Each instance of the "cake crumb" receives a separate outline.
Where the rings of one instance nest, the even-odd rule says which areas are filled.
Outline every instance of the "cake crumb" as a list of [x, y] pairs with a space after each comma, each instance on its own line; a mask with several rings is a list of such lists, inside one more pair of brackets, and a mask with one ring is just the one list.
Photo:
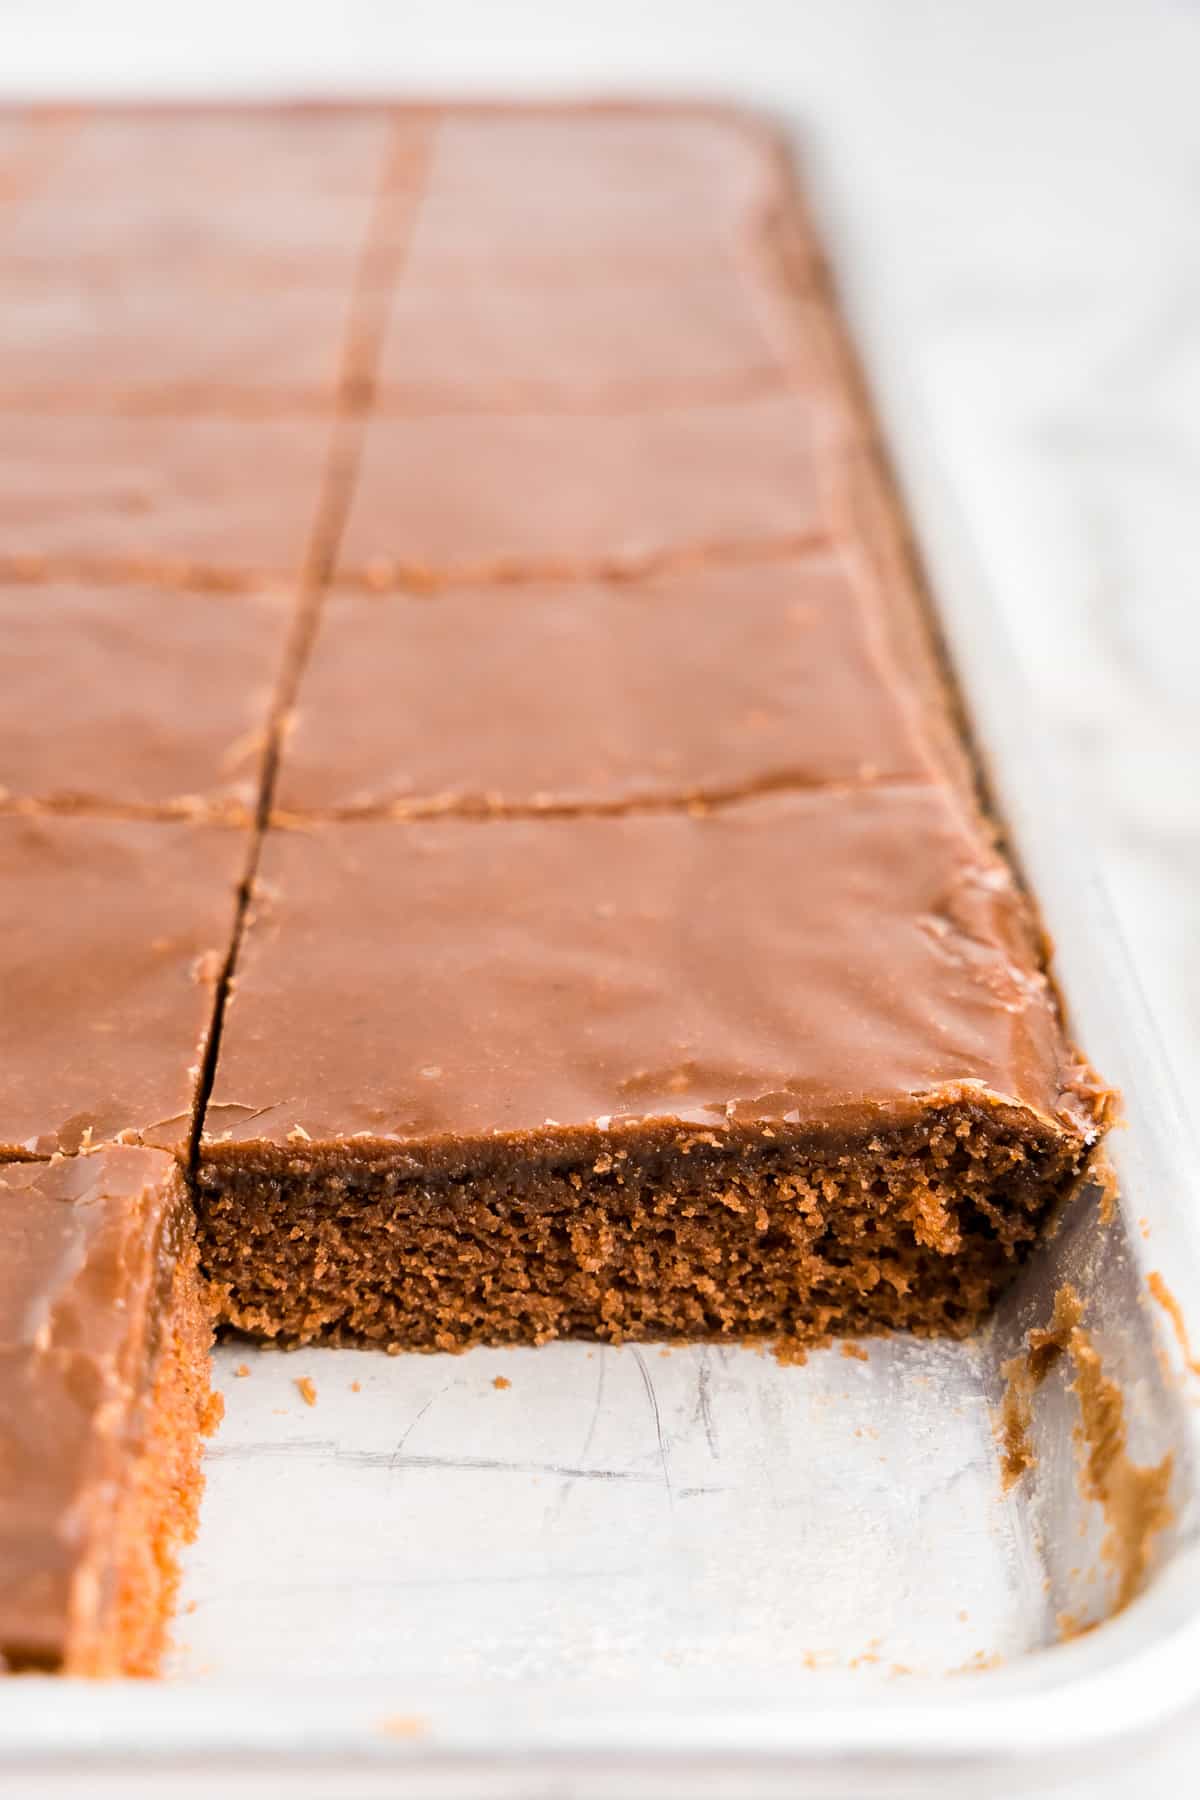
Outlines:
[[295, 1384], [302, 1398], [307, 1406], [312, 1407], [317, 1404], [317, 1389], [310, 1377], [301, 1377], [296, 1379]]
[[1027, 1332], [1024, 1352], [1003, 1363], [1000, 1372], [1006, 1382], [996, 1433], [1002, 1452], [1002, 1488], [1007, 1493], [1026, 1472], [1034, 1468], [1037, 1460], [1032, 1441], [1033, 1396], [1067, 1350], [1082, 1318], [1082, 1305], [1074, 1288], [1066, 1284], [1056, 1291], [1051, 1325]]
[[1037, 1462], [1031, 1439], [1032, 1413], [1028, 1370], [1023, 1358], [1015, 1357], [1002, 1364], [1000, 1371], [1006, 1382], [996, 1434], [1002, 1453], [1002, 1490], [1007, 1493]]
[[[1030, 1437], [1033, 1396], [1053, 1367], [1065, 1356], [1074, 1375], [1068, 1386], [1078, 1402], [1080, 1419], [1074, 1433], [1081, 1459], [1079, 1484], [1083, 1498], [1100, 1506], [1106, 1528], [1100, 1556], [1113, 1572], [1115, 1589], [1108, 1617], [1122, 1612], [1141, 1588], [1148, 1568], [1153, 1541], [1174, 1516], [1168, 1497], [1174, 1462], [1169, 1452], [1156, 1465], [1137, 1465], [1128, 1454], [1124, 1395], [1118, 1383], [1106, 1374], [1084, 1321], [1084, 1304], [1076, 1290], [1067, 1283], [1056, 1291], [1051, 1325], [1026, 1333], [1026, 1352], [1001, 1366], [1008, 1385], [997, 1430], [1003, 1453], [1003, 1483], [1006, 1491], [1035, 1462]], [[1087, 1536], [1088, 1519], [1079, 1519], [1079, 1536]], [[1151, 1277], [1150, 1292], [1162, 1302]]]
[[1108, 1617], [1121, 1612], [1141, 1589], [1148, 1571], [1153, 1541], [1175, 1516], [1168, 1497], [1174, 1466], [1173, 1453], [1167, 1452], [1158, 1464], [1140, 1465], [1128, 1456], [1124, 1393], [1118, 1383], [1106, 1373], [1088, 1332], [1080, 1325], [1073, 1331], [1069, 1347], [1075, 1377], [1071, 1385], [1078, 1402], [1081, 1415], [1075, 1438], [1084, 1456], [1079, 1480], [1082, 1495], [1100, 1506], [1107, 1527], [1100, 1555], [1114, 1574], [1115, 1594]]
[[1092, 1178], [1098, 1190], [1099, 1200], [1098, 1216], [1102, 1226], [1108, 1226], [1116, 1216], [1120, 1194], [1120, 1189], [1117, 1175], [1107, 1154], [1101, 1149], [1093, 1159], [1091, 1170]]
[[361, 1383], [357, 1380], [353, 1380], [350, 1385], [350, 1391], [354, 1393], [359, 1393], [361, 1390]]
[[508, 1379], [500, 1374], [493, 1378], [492, 1385], [496, 1390], [505, 1390], [511, 1388], [512, 1382]]
[[1192, 1375], [1200, 1375], [1200, 1360], [1193, 1355], [1189, 1334], [1180, 1303], [1168, 1286], [1160, 1270], [1154, 1270], [1147, 1276], [1147, 1286], [1151, 1295], [1166, 1314], [1170, 1323], [1186, 1368]]
[[242, 1363], [237, 1366], [234, 1372], [236, 1378], [244, 1378], [249, 1376], [251, 1372], [249, 1365]]
[[[191, 970], [191, 978], [198, 986], [215, 987], [219, 980], [224, 966], [224, 957], [221, 951], [211, 949], [203, 952], [194, 959]], [[159, 948], [157, 939], [151, 948]], [[169, 940], [165, 940], [164, 947], [169, 946]]]
[[807, 1363], [811, 1350], [830, 1348], [832, 1341], [830, 1334], [817, 1334], [803, 1341], [795, 1337], [781, 1337], [769, 1346], [776, 1361], [782, 1367], [802, 1367]]
[[1004, 1659], [999, 1653], [989, 1653], [981, 1649], [977, 1651], [965, 1662], [948, 1672], [955, 1675], [985, 1672], [1003, 1667]]
[[867, 1350], [857, 1343], [852, 1341], [844, 1341], [841, 1347], [841, 1353], [843, 1357], [865, 1362], [869, 1361], [869, 1354]]
[[379, 1728], [381, 1732], [390, 1737], [401, 1739], [411, 1739], [425, 1736], [430, 1729], [428, 1720], [420, 1716], [396, 1714], [385, 1717], [380, 1723]]

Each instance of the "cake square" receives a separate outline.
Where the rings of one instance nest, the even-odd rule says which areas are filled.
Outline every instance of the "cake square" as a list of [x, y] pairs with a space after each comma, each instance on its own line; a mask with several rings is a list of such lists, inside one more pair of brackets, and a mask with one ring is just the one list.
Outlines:
[[6, 699], [0, 714], [0, 801], [195, 812], [213, 808], [237, 808], [248, 817], [255, 811], [272, 697], [283, 659], [295, 599], [284, 590], [244, 594], [190, 593], [155, 585], [110, 587], [51, 581], [0, 587], [0, 634], [6, 646]]
[[493, 578], [525, 579], [562, 574], [628, 574], [672, 560], [745, 552], [764, 554], [826, 539], [831, 529], [829, 486], [836, 439], [833, 416], [820, 393], [784, 392], [754, 399], [613, 413], [440, 413], [408, 418], [381, 414], [370, 417], [340, 558], [340, 576], [379, 586]]
[[692, 266], [598, 262], [548, 283], [520, 270], [495, 272], [486, 279], [466, 279], [458, 272], [418, 276], [403, 270], [389, 305], [378, 378], [381, 404], [433, 410], [441, 406], [623, 405], [641, 407], [675, 398], [733, 395], [785, 384], [796, 353], [787, 319], [777, 299], [746, 270], [698, 256]]
[[122, 1136], [167, 1145], [186, 1143], [220, 978], [232, 941], [236, 896], [249, 853], [249, 832], [224, 826], [111, 818], [0, 814], [0, 1129], [0, 1159], [67, 1152]]
[[190, 1205], [174, 1158], [147, 1149], [110, 1147], [91, 1155], [0, 1166], [0, 1669], [98, 1675], [154, 1673], [161, 1658], [178, 1578], [177, 1549], [194, 1534], [201, 1487], [199, 1442], [218, 1417], [219, 1401], [208, 1390], [211, 1320], [199, 1280]]
[[533, 820], [340, 823], [269, 835], [225, 1027], [197, 1172], [201, 1249], [223, 1317], [244, 1329], [292, 1342], [324, 1337], [428, 1349], [574, 1335], [620, 1338], [848, 1332], [903, 1326], [954, 1331], [973, 1325], [1049, 1208], [1076, 1178], [1098, 1129], [1094, 1092], [1065, 1043], [1021, 899], [959, 790], [935, 783], [783, 795], [712, 811]]
[[58, 261], [35, 269], [11, 270], [6, 277], [4, 334], [0, 342], [0, 405], [54, 406], [55, 410], [111, 406], [217, 412], [232, 407], [331, 404], [341, 378], [352, 291], [352, 272], [314, 265], [310, 279], [301, 281], [232, 262], [206, 264], [200, 269], [116, 261], [77, 268]]
[[844, 553], [814, 552], [807, 557], [736, 567], [703, 565], [637, 582], [534, 583], [506, 588], [454, 587], [432, 596], [337, 594], [328, 597], [288, 728], [275, 794], [282, 812], [603, 809], [690, 802], [764, 787], [923, 778], [935, 764], [937, 715], [923, 705], [930, 665], [902, 657], [888, 631], [886, 597]]
[[522, 266], [548, 278], [565, 265], [637, 260], [669, 264], [702, 251], [711, 258], [740, 255], [778, 197], [777, 152], [770, 134], [727, 112], [697, 108], [614, 108], [457, 109], [437, 122], [423, 198], [412, 239], [408, 266], [416, 273], [448, 266], [494, 272]]
[[0, 569], [33, 575], [44, 573], [234, 585], [296, 575], [306, 558], [332, 427], [326, 418], [148, 415], [108, 411], [25, 412], [0, 449]]
[[191, 107], [170, 110], [134, 106], [91, 111], [81, 107], [59, 122], [52, 139], [6, 212], [6, 254], [15, 266], [51, 263], [75, 267], [111, 261], [145, 269], [238, 261], [248, 266], [310, 272], [318, 262], [329, 275], [350, 276], [366, 236], [388, 147], [398, 126], [385, 109]]

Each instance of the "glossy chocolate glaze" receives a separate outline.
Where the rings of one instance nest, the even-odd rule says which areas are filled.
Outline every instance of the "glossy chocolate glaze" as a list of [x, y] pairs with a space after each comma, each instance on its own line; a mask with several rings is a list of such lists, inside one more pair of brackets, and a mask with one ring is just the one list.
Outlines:
[[628, 574], [710, 554], [727, 556], [825, 541], [829, 529], [827, 488], [834, 421], [818, 396], [786, 391], [741, 400], [678, 404], [647, 412], [450, 412], [411, 417], [380, 413], [370, 420], [339, 562], [339, 576], [376, 585], [567, 575]]
[[169, 1145], [187, 1140], [197, 1076], [212, 1017], [216, 987], [230, 940], [236, 894], [247, 851], [247, 832], [229, 827], [112, 818], [0, 815], [0, 1157], [69, 1151], [124, 1135]]
[[954, 789], [934, 784], [775, 795], [708, 812], [528, 820], [338, 823], [270, 835], [225, 1029], [207, 1128], [213, 1138], [284, 1146], [304, 1160], [326, 1143], [388, 1139], [407, 1146], [504, 1139], [548, 1146], [575, 1127], [669, 1120], [716, 1130], [758, 1122], [846, 1132], [886, 1128], [890, 1115], [954, 1087], [1012, 1103], [1048, 1127], [1086, 1135], [1091, 1127], [1021, 901], [1007, 867], [981, 843], [974, 817]]
[[77, 583], [49, 582], [0, 587], [0, 638], [5, 643], [6, 691], [0, 714], [0, 801], [202, 812], [207, 808], [238, 809], [249, 817], [256, 807], [268, 715], [291, 614], [292, 598], [286, 591], [232, 596], [165, 588], [156, 584], [108, 587]]
[[710, 261], [742, 257], [779, 196], [770, 134], [720, 108], [611, 106], [539, 108], [536, 104], [523, 108], [451, 107], [437, 115], [420, 204], [407, 248], [406, 264], [416, 278], [449, 270], [501, 279], [514, 269], [534, 271], [548, 284], [556, 277], [586, 278], [592, 269], [631, 263], [672, 267], [699, 253]]
[[747, 567], [700, 567], [635, 583], [537, 583], [498, 589], [456, 588], [435, 597], [330, 595], [290, 722], [276, 798], [283, 813], [598, 808], [675, 802], [767, 786], [929, 779], [937, 754], [926, 712], [898, 679], [886, 625], [886, 596], [866, 580], [850, 558], [815, 552], [807, 557]]
[[[0, 402], [9, 407], [36, 404], [50, 389], [61, 411], [123, 403], [142, 409], [211, 412], [233, 405], [248, 410], [286, 403], [315, 407], [331, 404], [340, 375], [340, 351], [347, 313], [347, 289], [317, 264], [310, 284], [295, 280], [271, 268], [260, 274], [226, 261], [203, 269], [148, 261], [142, 264], [123, 261], [96, 270], [52, 264], [8, 269], [4, 334], [0, 342]], [[205, 329], [197, 330], [197, 311], [205, 317]]]
[[[779, 313], [737, 267], [698, 253], [692, 267], [632, 261], [590, 268], [585, 277], [559, 280], [553, 287], [554, 331], [546, 332], [546, 277], [536, 269], [503, 269], [484, 282], [467, 280], [458, 266], [405, 274], [392, 298], [378, 373], [381, 409], [458, 407], [476, 411], [481, 402], [496, 409], [615, 407], [711, 393], [731, 396], [779, 385], [786, 377], [788, 360]], [[689, 297], [685, 309], [678, 304], [683, 288]]]
[[353, 269], [369, 220], [383, 155], [394, 127], [387, 108], [327, 110], [280, 106], [162, 108], [133, 105], [89, 109], [81, 106], [35, 110], [11, 118], [8, 160], [15, 173], [6, 185], [5, 244], [10, 266], [17, 271], [70, 271], [80, 287], [132, 268], [161, 280], [169, 270], [200, 275], [220, 269], [243, 293], [268, 271], [345, 281]]
[[0, 443], [0, 573], [35, 578], [78, 575], [105, 583], [128, 579], [243, 585], [294, 577], [303, 563], [329, 441], [329, 421], [319, 415], [297, 419], [220, 414], [195, 417], [129, 413], [111, 405], [103, 409], [28, 411]]

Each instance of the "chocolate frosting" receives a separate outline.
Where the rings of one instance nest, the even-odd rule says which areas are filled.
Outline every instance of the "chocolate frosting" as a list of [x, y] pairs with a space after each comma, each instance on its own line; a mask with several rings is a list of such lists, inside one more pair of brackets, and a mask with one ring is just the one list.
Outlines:
[[130, 107], [9, 113], [0, 124], [0, 181], [4, 204], [5, 330], [0, 346], [0, 406], [175, 410], [189, 413], [281, 409], [332, 402], [339, 386], [353, 291], [385, 164], [407, 143], [417, 152], [430, 131], [423, 118], [402, 119], [389, 108], [274, 107], [165, 109]]
[[630, 584], [546, 583], [495, 590], [462, 588], [431, 598], [337, 594], [328, 599], [289, 729], [276, 800], [285, 812], [381, 809], [616, 807], [754, 790], [755, 786], [926, 778], [935, 766], [927, 717], [897, 676], [879, 592], [864, 596], [850, 560], [819, 552], [804, 558], [748, 568], [704, 567]]
[[[164, 110], [129, 106], [29, 114], [15, 129], [9, 156], [23, 171], [5, 195], [5, 252], [10, 267], [36, 271], [47, 266], [70, 269], [81, 280], [112, 280], [116, 271], [136, 272], [160, 282], [170, 274], [222, 272], [239, 305], [247, 287], [269, 270], [345, 285], [351, 275], [368, 227], [382, 157], [395, 126], [387, 109], [324, 110], [280, 107], [212, 107]], [[198, 317], [194, 325], [201, 334], [208, 321]]]
[[0, 636], [5, 644], [7, 685], [0, 720], [0, 800], [196, 810], [232, 804], [251, 814], [256, 804], [267, 717], [291, 612], [291, 596], [282, 592], [248, 595], [191, 594], [157, 585], [112, 587], [53, 582], [0, 588]]
[[651, 404], [786, 385], [794, 356], [781, 307], [767, 284], [752, 277], [752, 242], [778, 199], [776, 157], [768, 136], [712, 111], [641, 113], [635, 109], [528, 109], [504, 113], [457, 110], [436, 118], [400, 277], [390, 303], [379, 365], [380, 407], [519, 407], [625, 406], [644, 413]]
[[212, 1137], [288, 1145], [303, 1157], [309, 1142], [385, 1139], [414, 1143], [520, 1134], [553, 1140], [557, 1130], [627, 1118], [684, 1120], [718, 1129], [755, 1120], [862, 1130], [932, 1094], [968, 1089], [1020, 1107], [1053, 1128], [1085, 1132], [1090, 1126], [1021, 901], [1006, 867], [983, 847], [973, 817], [950, 787], [932, 784], [771, 796], [710, 812], [530, 820], [341, 823], [270, 835], [225, 1031], [207, 1130]]
[[303, 563], [329, 437], [329, 421], [319, 416], [298, 419], [231, 416], [183, 417], [127, 414], [113, 410], [28, 412], [0, 441], [0, 572], [121, 577], [206, 580], [239, 584], [293, 574]]
[[231, 828], [122, 819], [0, 815], [0, 1069], [0, 1157], [67, 1151], [125, 1134], [170, 1145], [187, 1139], [198, 1070], [211, 1021], [216, 985], [232, 934], [235, 896], [247, 853], [247, 833]]
[[429, 414], [417, 417], [378, 415], [370, 418], [339, 564], [341, 575], [382, 585], [394, 582], [638, 571], [665, 561], [770, 550], [824, 539], [828, 533], [827, 461], [832, 449], [833, 414], [817, 395], [785, 391], [756, 399], [671, 406], [646, 412]]
[[702, 253], [710, 263], [746, 254], [750, 236], [778, 196], [771, 138], [742, 117], [697, 107], [648, 109], [617, 106], [591, 108], [452, 109], [438, 117], [418, 210], [407, 248], [406, 267], [419, 279], [434, 271], [504, 278], [513, 268], [537, 273], [541, 280], [587, 280], [592, 273], [622, 263], [671, 267]]
[[[313, 285], [301, 284], [272, 269], [259, 276], [220, 263], [210, 269], [126, 262], [85, 270], [58, 263], [6, 270], [4, 333], [0, 341], [0, 398], [5, 406], [39, 401], [50, 390], [61, 410], [127, 404], [207, 412], [230, 405], [321, 404], [331, 402], [340, 376], [340, 351], [347, 311], [346, 292], [324, 272]], [[196, 330], [197, 311], [204, 314], [205, 330]]]
[[614, 406], [765, 389], [785, 380], [787, 359], [776, 311], [736, 266], [698, 255], [693, 267], [640, 262], [595, 267], [586, 279], [562, 280], [553, 289], [554, 329], [546, 331], [547, 281], [538, 272], [519, 268], [497, 271], [487, 280], [467, 280], [459, 267], [404, 275], [391, 302], [379, 373], [381, 408], [440, 408]]

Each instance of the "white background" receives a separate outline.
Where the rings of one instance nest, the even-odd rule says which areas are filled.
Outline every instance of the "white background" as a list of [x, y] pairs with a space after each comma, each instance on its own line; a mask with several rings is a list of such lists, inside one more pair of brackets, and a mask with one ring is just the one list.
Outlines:
[[796, 119], [810, 143], [822, 185], [858, 248], [857, 281], [877, 284], [902, 356], [1013, 633], [1036, 699], [1074, 776], [1150, 1001], [1194, 1118], [1200, 1066], [1200, 110], [1200, 5], [1181, 0], [754, 0], [593, 0], [482, 0], [208, 1], [184, 10], [145, 0], [0, 0], [0, 91], [24, 93], [320, 93], [373, 90], [699, 90], [762, 101]]

